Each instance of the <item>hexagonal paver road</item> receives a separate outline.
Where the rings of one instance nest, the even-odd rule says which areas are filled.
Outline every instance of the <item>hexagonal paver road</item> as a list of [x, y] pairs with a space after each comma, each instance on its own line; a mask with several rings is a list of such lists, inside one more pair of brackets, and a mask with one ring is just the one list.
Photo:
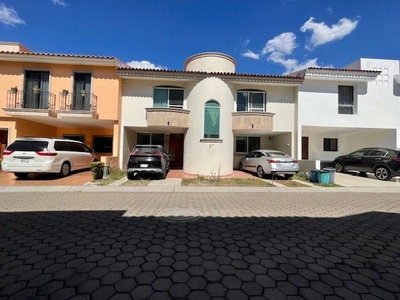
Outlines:
[[[61, 204], [67, 202], [74, 203], [76, 209], [53, 211], [29, 211], [30, 200], [28, 195], [9, 195], [20, 206], [25, 203], [26, 211], [10, 211], [0, 213], [0, 300], [45, 299], [93, 299], [236, 299], [400, 299], [400, 215], [394, 213], [373, 211], [339, 217], [266, 216], [262, 217], [243, 216], [229, 217], [208, 216], [184, 221], [153, 216], [124, 216], [124, 210], [110, 209], [80, 210], [77, 200], [84, 202], [91, 197], [124, 197], [137, 205], [136, 198], [151, 201], [148, 194], [134, 195], [86, 195], [79, 194], [57, 194], [53, 200], [46, 198], [40, 199], [40, 194], [33, 194], [38, 200]], [[286, 200], [285, 195], [267, 195], [264, 205], [272, 205]], [[185, 196], [196, 200], [193, 204], [202, 199], [201, 193]], [[232, 204], [244, 195], [230, 194]], [[325, 196], [309, 193], [308, 199]], [[342, 192], [339, 196], [329, 195], [330, 199], [346, 196]], [[394, 196], [388, 200], [394, 208]], [[360, 194], [360, 202], [367, 196]], [[158, 199], [165, 197], [159, 194]]]

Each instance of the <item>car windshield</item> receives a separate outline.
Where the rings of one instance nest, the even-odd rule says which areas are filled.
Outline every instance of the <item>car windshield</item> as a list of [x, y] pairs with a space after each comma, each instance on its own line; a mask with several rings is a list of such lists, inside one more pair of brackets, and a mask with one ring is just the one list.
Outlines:
[[289, 155], [283, 152], [266, 152], [267, 155], [271, 157], [289, 157]]
[[152, 146], [138, 146], [133, 150], [133, 154], [150, 154], [159, 153], [160, 151], [158, 147]]
[[15, 141], [14, 143], [10, 144], [7, 148], [7, 150], [14, 151], [41, 151], [46, 150], [48, 146], [48, 142], [46, 141]]

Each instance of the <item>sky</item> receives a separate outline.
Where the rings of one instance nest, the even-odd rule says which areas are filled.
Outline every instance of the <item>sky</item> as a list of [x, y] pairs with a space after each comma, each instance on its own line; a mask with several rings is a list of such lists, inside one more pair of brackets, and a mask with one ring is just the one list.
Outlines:
[[0, 41], [19, 42], [35, 52], [108, 56], [113, 56], [135, 68], [152, 68], [172, 70], [183, 70], [185, 60], [195, 54], [206, 52], [219, 52], [232, 56], [236, 61], [236, 73], [282, 75], [309, 67], [343, 68], [360, 58], [400, 59], [400, 40], [399, 36], [400, 22], [400, 0], [112, 0], [0, 0]]

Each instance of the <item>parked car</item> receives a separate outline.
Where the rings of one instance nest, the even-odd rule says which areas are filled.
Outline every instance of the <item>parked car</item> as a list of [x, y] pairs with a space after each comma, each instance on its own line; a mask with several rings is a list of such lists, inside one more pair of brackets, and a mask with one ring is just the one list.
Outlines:
[[370, 147], [357, 150], [346, 155], [339, 156], [334, 159], [333, 165], [337, 172], [340, 173], [350, 171], [357, 171], [364, 176], [368, 173], [373, 173], [377, 179], [387, 181], [396, 176], [400, 176], [400, 148]]
[[14, 173], [17, 178], [25, 178], [31, 173], [58, 173], [64, 177], [69, 175], [73, 171], [90, 168], [90, 163], [97, 160], [90, 147], [81, 142], [62, 138], [17, 138], [14, 142], [9, 145], [3, 152], [2, 170], [5, 172]]
[[145, 174], [155, 174], [160, 175], [161, 179], [165, 179], [169, 170], [170, 162], [170, 156], [161, 145], [137, 145], [130, 154], [127, 165], [127, 178], [131, 180], [137, 178], [138, 175]]
[[288, 179], [292, 178], [294, 174], [298, 173], [299, 169], [298, 160], [291, 157], [287, 154], [281, 151], [264, 149], [252, 151], [242, 158], [239, 163], [239, 170], [245, 170], [250, 172], [257, 173], [258, 177], [264, 178], [266, 174], [273, 176], [277, 174], [282, 174]]

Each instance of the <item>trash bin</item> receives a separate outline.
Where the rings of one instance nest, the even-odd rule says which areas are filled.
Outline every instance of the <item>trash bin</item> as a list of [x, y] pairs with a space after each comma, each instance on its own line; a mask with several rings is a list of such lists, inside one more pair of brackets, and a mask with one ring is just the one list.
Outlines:
[[330, 182], [330, 173], [326, 171], [320, 170], [318, 172], [318, 182], [321, 184], [329, 184]]
[[104, 165], [103, 168], [103, 179], [108, 177], [110, 173], [110, 170], [109, 165]]
[[330, 184], [334, 184], [335, 182], [335, 177], [336, 169], [331, 167], [327, 167], [323, 168], [323, 171], [325, 171], [329, 172], [329, 182]]
[[313, 183], [318, 183], [318, 170], [310, 170], [310, 181]]

